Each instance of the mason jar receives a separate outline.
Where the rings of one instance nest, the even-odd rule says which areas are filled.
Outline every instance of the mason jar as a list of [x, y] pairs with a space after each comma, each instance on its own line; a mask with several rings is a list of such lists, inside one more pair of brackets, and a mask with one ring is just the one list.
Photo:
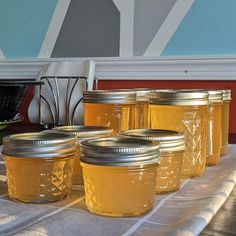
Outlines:
[[159, 91], [154, 93], [150, 93], [150, 129], [166, 129], [179, 131], [184, 133], [186, 140], [186, 147], [183, 158], [182, 169], [182, 178], [194, 178], [202, 175], [205, 169], [206, 159], [206, 135], [208, 96], [208, 92], [191, 90], [175, 90], [171, 91]]
[[182, 165], [183, 156], [185, 148], [185, 138], [183, 134], [179, 132], [170, 130], [152, 129], [136, 129], [132, 130], [122, 131], [119, 134], [120, 136], [130, 138], [136, 138], [156, 141], [160, 142], [160, 158], [161, 156], [160, 165], [156, 168], [158, 168], [157, 173], [157, 181], [156, 190], [157, 194], [164, 194], [170, 192], [177, 191], [180, 186], [181, 177]]
[[54, 127], [53, 130], [60, 132], [71, 134], [75, 135], [77, 138], [78, 151], [75, 159], [74, 164], [72, 179], [72, 184], [79, 185], [83, 185], [83, 177], [82, 168], [80, 164], [80, 145], [81, 141], [88, 139], [103, 137], [107, 137], [111, 136], [113, 131], [112, 129], [108, 127], [98, 126], [57, 126], [59, 127]]
[[229, 114], [230, 110], [231, 94], [231, 90], [229, 89], [224, 89], [223, 91], [222, 89], [223, 94], [223, 98], [222, 115], [222, 130], [221, 147], [221, 155], [227, 155], [228, 153], [228, 144], [229, 126]]
[[147, 140], [131, 139], [117, 137], [103, 138], [81, 141], [81, 163], [83, 170], [85, 193], [86, 204], [90, 212], [100, 215], [107, 216], [120, 217], [135, 216], [143, 214], [147, 212], [153, 207], [154, 203], [156, 182], [157, 166], [160, 160], [159, 155], [159, 145], [155, 142]]
[[151, 92], [155, 92], [155, 90], [154, 89], [146, 88], [134, 88], [134, 89], [136, 92], [136, 100], [137, 102], [135, 108], [135, 129], [145, 129], [149, 128], [150, 123], [149, 108], [149, 93]]
[[76, 137], [73, 135], [58, 133], [25, 133], [21, 134], [17, 134], [8, 136], [3, 139], [3, 156], [5, 160], [8, 189], [8, 194], [11, 199], [29, 203], [43, 203], [54, 202], [65, 198], [69, 196], [71, 192], [72, 182], [72, 175], [75, 157], [77, 152]]
[[219, 163], [220, 159], [221, 136], [221, 134], [222, 129], [221, 127], [222, 121], [222, 92], [218, 90], [210, 90], [208, 91], [209, 95], [209, 104], [207, 114], [207, 149], [206, 164], [209, 165], [215, 165]]
[[134, 128], [135, 122], [135, 112], [136, 96], [136, 92], [129, 89], [125, 89], [123, 90], [120, 89], [116, 90], [104, 90], [84, 91], [83, 95], [84, 107], [84, 121], [85, 125], [106, 126], [110, 126], [113, 130], [113, 134], [115, 135], [121, 130], [131, 129]]

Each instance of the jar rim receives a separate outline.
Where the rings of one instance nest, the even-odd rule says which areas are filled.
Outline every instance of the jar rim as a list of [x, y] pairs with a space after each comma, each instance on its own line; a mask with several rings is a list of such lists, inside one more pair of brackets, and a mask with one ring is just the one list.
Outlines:
[[160, 161], [159, 152], [159, 143], [151, 140], [130, 139], [119, 137], [110, 137], [108, 138], [102, 138], [86, 140], [81, 142], [81, 162], [100, 165], [115, 166], [130, 166], [142, 164], [142, 165], [158, 163]]

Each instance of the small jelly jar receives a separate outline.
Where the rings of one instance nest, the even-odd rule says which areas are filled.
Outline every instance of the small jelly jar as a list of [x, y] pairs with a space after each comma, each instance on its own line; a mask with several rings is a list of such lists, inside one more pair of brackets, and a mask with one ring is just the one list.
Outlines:
[[102, 138], [83, 141], [81, 143], [81, 164], [83, 168], [84, 181], [86, 205], [91, 212], [100, 215], [118, 217], [137, 216], [145, 213], [153, 208], [155, 195], [156, 182], [157, 166], [160, 160], [159, 155], [159, 145], [155, 142], [147, 140], [131, 139], [116, 137], [110, 138]]
[[149, 101], [150, 113], [150, 129], [162, 129], [175, 130], [181, 132], [185, 135], [186, 143], [186, 148], [184, 154], [182, 166], [182, 179], [192, 178], [200, 176], [204, 173], [206, 162], [206, 138], [207, 120], [208, 98], [208, 92], [204, 91], [186, 90], [175, 90], [171, 91], [158, 91], [154, 93], [150, 93]]
[[3, 149], [2, 153], [6, 163], [6, 169], [8, 189], [8, 194], [10, 199], [17, 200], [28, 203], [45, 203], [54, 202], [65, 198], [69, 196], [71, 192], [72, 182], [72, 175], [74, 163], [74, 159], [77, 151], [76, 139], [75, 135], [71, 135], [59, 133], [24, 133], [22, 134], [17, 134], [8, 136], [3, 139]]
[[230, 103], [232, 99], [231, 98], [231, 90], [229, 89], [226, 89], [222, 90], [223, 94], [223, 98], [222, 115], [222, 131], [221, 148], [221, 154], [222, 156], [228, 154], [228, 144], [229, 126], [229, 119]]
[[175, 131], [168, 130], [150, 129], [137, 129], [133, 130], [122, 131], [119, 135], [123, 137], [144, 139], [147, 140], [152, 140], [160, 142], [160, 150], [161, 156], [160, 165], [156, 168], [158, 168], [157, 175], [157, 181], [156, 190], [157, 194], [164, 194], [170, 192], [177, 191], [180, 186], [182, 166], [182, 161], [185, 148], [185, 138], [183, 134], [179, 132]]
[[151, 92], [155, 92], [155, 90], [154, 89], [146, 88], [134, 88], [134, 89], [136, 92], [136, 97], [135, 116], [135, 129], [145, 129], [149, 128], [150, 123], [149, 106], [149, 93]]
[[222, 91], [218, 90], [210, 90], [208, 91], [209, 95], [209, 103], [207, 115], [207, 147], [206, 164], [209, 165], [215, 165], [219, 163], [220, 159], [221, 136], [222, 127], [221, 129], [222, 121]]
[[98, 126], [57, 126], [59, 127], [54, 127], [53, 130], [60, 132], [71, 134], [74, 134], [77, 138], [77, 142], [78, 148], [77, 155], [75, 159], [72, 178], [72, 184], [77, 185], [83, 185], [83, 177], [82, 168], [80, 164], [80, 142], [87, 139], [106, 137], [107, 137], [111, 136], [113, 131], [112, 129], [108, 127]]
[[118, 89], [116, 90], [103, 90], [85, 91], [83, 92], [84, 110], [84, 124], [86, 125], [105, 126], [110, 126], [113, 130], [113, 135], [115, 135], [121, 130], [125, 130], [134, 128], [135, 118], [136, 91], [128, 89]]

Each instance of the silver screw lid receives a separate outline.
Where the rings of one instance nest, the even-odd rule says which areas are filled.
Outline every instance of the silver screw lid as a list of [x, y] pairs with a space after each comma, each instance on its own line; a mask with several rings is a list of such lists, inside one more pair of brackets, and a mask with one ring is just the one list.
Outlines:
[[81, 142], [81, 161], [86, 163], [98, 165], [111, 166], [132, 166], [143, 165], [156, 164], [160, 162], [159, 144], [156, 142], [148, 140], [134, 139], [130, 139], [118, 137], [113, 137], [109, 138], [102, 138], [86, 140]]
[[115, 89], [113, 90], [102, 90], [84, 91], [83, 94], [83, 99], [84, 103], [88, 103], [107, 104], [135, 104], [136, 102], [136, 94], [135, 90], [125, 89]]
[[231, 101], [232, 100], [231, 95], [231, 89], [225, 89], [221, 90], [223, 93], [223, 101]]
[[10, 135], [3, 138], [3, 152], [2, 150], [3, 155], [11, 156], [16, 157], [41, 158], [53, 158], [59, 157], [72, 156], [76, 153], [77, 149], [76, 140], [77, 142], [76, 136], [70, 134], [66, 134], [57, 132], [37, 132], [35, 133], [26, 133]]
[[119, 135], [123, 137], [136, 138], [148, 140], [152, 140], [160, 142], [160, 151], [164, 153], [165, 152], [185, 151], [185, 137], [183, 133], [171, 130], [153, 129], [133, 129], [135, 130], [131, 130], [121, 131], [120, 130]]
[[190, 106], [195, 105], [199, 106], [204, 105], [208, 105], [208, 92], [204, 91], [194, 90], [186, 90], [182, 89], [184, 90], [176, 90], [168, 91], [162, 90], [164, 91], [158, 91], [150, 93], [149, 101], [153, 104], [163, 105], [167, 105], [186, 106]]
[[102, 137], [111, 136], [113, 132], [113, 129], [109, 127], [105, 126], [82, 126], [76, 125], [78, 126], [63, 126], [53, 127], [55, 128], [51, 129], [59, 132], [72, 134], [76, 136], [79, 141], [85, 140], [91, 138], [95, 138]]
[[210, 103], [222, 103], [223, 96], [223, 92], [220, 90], [208, 90], [209, 98], [208, 96], [209, 102]]

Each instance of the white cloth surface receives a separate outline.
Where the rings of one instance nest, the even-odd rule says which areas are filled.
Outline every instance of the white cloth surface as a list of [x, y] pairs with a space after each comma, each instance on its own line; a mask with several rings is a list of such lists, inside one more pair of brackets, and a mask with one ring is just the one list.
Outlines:
[[222, 158], [220, 164], [216, 166], [207, 167], [203, 176], [195, 179], [183, 181], [179, 191], [161, 196], [157, 195], [154, 209], [145, 216], [130, 218], [113, 218], [97, 216], [92, 214], [87, 210], [85, 205], [83, 188], [79, 186], [75, 186], [71, 197], [62, 201], [56, 203], [39, 205], [14, 202], [8, 199], [6, 182], [4, 161], [0, 160], [0, 235], [14, 235], [37, 236], [47, 235], [54, 236], [72, 236], [76, 235], [83, 236], [91, 235], [95, 236], [128, 235], [162, 236], [175, 235], [188, 236], [199, 235], [225, 201], [234, 187], [236, 182], [236, 145], [230, 145], [229, 155]]

